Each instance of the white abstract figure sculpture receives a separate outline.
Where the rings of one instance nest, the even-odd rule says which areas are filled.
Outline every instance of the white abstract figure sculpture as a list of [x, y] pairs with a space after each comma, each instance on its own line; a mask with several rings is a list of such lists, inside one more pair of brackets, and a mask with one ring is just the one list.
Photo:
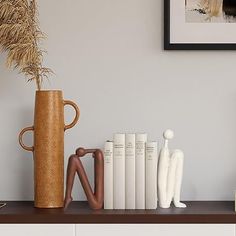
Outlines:
[[168, 141], [174, 137], [174, 134], [172, 130], [166, 130], [163, 135], [165, 140], [164, 146], [160, 152], [158, 168], [158, 194], [159, 206], [162, 208], [169, 208], [173, 199], [174, 206], [180, 208], [185, 208], [186, 206], [185, 204], [180, 202], [180, 196], [182, 180], [183, 171], [184, 153], [180, 150], [174, 150], [171, 154], [168, 147]]

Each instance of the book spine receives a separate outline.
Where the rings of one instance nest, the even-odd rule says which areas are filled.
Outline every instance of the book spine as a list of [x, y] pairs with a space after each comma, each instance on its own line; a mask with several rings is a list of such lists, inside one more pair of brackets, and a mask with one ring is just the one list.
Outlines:
[[125, 134], [115, 134], [113, 140], [114, 144], [113, 153], [113, 167], [114, 165], [113, 171], [114, 175], [113, 176], [113, 190], [114, 188], [113, 195], [113, 203], [114, 209], [125, 209]]
[[105, 144], [104, 151], [104, 209], [113, 209], [113, 142], [109, 141], [108, 140]]
[[135, 134], [126, 134], [125, 143], [125, 197], [125, 208], [128, 209], [135, 209]]
[[135, 186], [135, 193], [136, 191], [135, 198], [135, 208], [138, 209], [145, 209], [145, 148], [147, 140], [147, 134], [136, 134], [135, 147], [135, 179], [136, 177]]
[[157, 169], [158, 159], [157, 142], [147, 142], [146, 147], [146, 193], [146, 209], [156, 209], [157, 207]]

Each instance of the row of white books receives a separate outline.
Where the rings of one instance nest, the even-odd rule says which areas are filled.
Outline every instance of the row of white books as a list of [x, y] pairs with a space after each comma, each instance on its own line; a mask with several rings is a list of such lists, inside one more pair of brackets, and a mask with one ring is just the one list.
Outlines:
[[157, 167], [158, 159], [157, 142], [147, 142], [147, 134], [114, 134], [113, 141], [108, 141], [105, 143], [104, 156], [104, 209], [157, 209]]

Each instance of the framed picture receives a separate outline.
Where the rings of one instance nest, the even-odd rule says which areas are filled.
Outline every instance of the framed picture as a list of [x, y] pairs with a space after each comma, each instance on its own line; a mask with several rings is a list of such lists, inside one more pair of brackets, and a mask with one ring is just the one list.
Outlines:
[[236, 0], [164, 0], [164, 49], [167, 50], [236, 50]]

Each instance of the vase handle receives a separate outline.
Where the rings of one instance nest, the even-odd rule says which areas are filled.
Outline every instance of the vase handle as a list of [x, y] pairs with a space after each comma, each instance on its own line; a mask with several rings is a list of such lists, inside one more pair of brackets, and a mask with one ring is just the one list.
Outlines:
[[33, 146], [31, 147], [27, 147], [23, 142], [23, 136], [25, 132], [30, 131], [34, 131], [34, 127], [32, 125], [31, 127], [27, 127], [22, 130], [19, 135], [19, 142], [22, 148], [28, 151], [34, 152], [32, 151], [34, 151], [34, 147]]
[[67, 100], [64, 101], [64, 106], [68, 105], [72, 106], [75, 110], [75, 113], [76, 111], [75, 117], [72, 123], [68, 125], [65, 125], [64, 130], [66, 130], [71, 128], [76, 125], [76, 124], [78, 121], [80, 115], [80, 111], [78, 107], [74, 102]]

